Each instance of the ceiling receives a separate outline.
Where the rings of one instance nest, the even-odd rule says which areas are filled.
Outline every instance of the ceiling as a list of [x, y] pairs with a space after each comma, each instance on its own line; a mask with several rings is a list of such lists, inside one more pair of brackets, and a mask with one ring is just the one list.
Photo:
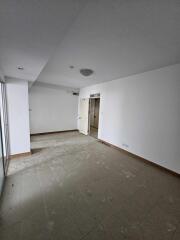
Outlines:
[[[17, 0], [0, 0], [0, 65], [3, 72], [6, 76], [11, 77], [19, 78], [32, 81], [36, 80], [39, 74], [47, 63], [49, 58], [54, 52], [82, 9], [84, 5], [85, 0]], [[23, 66], [25, 70], [17, 70], [18, 66]]]
[[[155, 69], [180, 62], [180, 0], [86, 0], [68, 0], [54, 1], [42, 0], [20, 1], [0, 0], [1, 5], [0, 10], [0, 44], [0, 63], [5, 75], [19, 78], [51, 84], [68, 86], [78, 88], [127, 76]], [[93, 70], [94, 74], [88, 77], [83, 77], [79, 71], [82, 68], [89, 68]], [[17, 66], [25, 66], [23, 71], [18, 70]], [[74, 69], [69, 67], [74, 65]]]

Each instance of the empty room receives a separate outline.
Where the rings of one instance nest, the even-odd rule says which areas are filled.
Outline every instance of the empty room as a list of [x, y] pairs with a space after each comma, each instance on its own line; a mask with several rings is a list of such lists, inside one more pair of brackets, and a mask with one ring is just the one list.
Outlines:
[[11, 0], [0, 0], [0, 240], [154, 240], [180, 240], [180, 0], [174, 0]]

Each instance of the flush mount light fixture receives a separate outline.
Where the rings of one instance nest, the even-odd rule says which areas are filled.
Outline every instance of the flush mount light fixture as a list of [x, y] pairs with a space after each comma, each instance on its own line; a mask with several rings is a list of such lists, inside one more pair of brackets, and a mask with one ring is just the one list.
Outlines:
[[80, 69], [80, 72], [82, 75], [87, 77], [93, 74], [95, 72], [91, 69], [89, 69], [83, 68], [85, 69]]
[[24, 71], [24, 67], [22, 66], [18, 66], [17, 69], [22, 71], [23, 69]]

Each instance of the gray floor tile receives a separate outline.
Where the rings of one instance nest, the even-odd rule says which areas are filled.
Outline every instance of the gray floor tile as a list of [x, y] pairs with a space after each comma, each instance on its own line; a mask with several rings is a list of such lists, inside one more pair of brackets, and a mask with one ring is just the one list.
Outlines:
[[180, 179], [169, 174], [115, 149], [109, 147], [99, 142], [92, 137], [82, 135], [76, 132], [69, 133], [56, 134], [32, 137], [31, 142], [33, 150], [32, 156], [19, 159], [11, 160], [4, 193], [2, 198], [0, 212], [0, 239], [34, 240], [60, 240], [58, 239], [69, 240], [97, 240], [122, 240], [126, 239], [131, 240], [146, 240], [150, 239], [163, 240], [180, 240]]

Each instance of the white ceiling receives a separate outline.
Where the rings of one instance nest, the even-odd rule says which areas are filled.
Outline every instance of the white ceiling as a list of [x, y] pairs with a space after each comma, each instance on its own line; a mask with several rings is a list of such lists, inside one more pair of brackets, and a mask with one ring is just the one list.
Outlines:
[[[14, 77], [18, 77], [41, 82], [67, 86], [78, 88], [98, 83], [151, 70], [180, 62], [180, 0], [91, 0], [87, 1], [69, 0], [54, 1], [42, 0], [20, 1], [0, 0], [1, 5], [0, 16], [0, 33], [1, 37], [0, 48], [0, 63], [6, 75]], [[79, 68], [91, 68], [96, 72], [90, 77], [84, 77], [80, 75]], [[17, 65], [23, 65], [25, 69], [22, 73], [16, 69]], [[73, 64], [74, 70], [68, 67]]]
[[[73, 22], [74, 22], [77, 15], [83, 6], [84, 0], [0, 0], [0, 65], [3, 71], [6, 76], [24, 79], [32, 81], [36, 80], [39, 74], [46, 64], [49, 58], [54, 52], [57, 46], [58, 46]], [[24, 71], [17, 70], [17, 66], [24, 66]]]

